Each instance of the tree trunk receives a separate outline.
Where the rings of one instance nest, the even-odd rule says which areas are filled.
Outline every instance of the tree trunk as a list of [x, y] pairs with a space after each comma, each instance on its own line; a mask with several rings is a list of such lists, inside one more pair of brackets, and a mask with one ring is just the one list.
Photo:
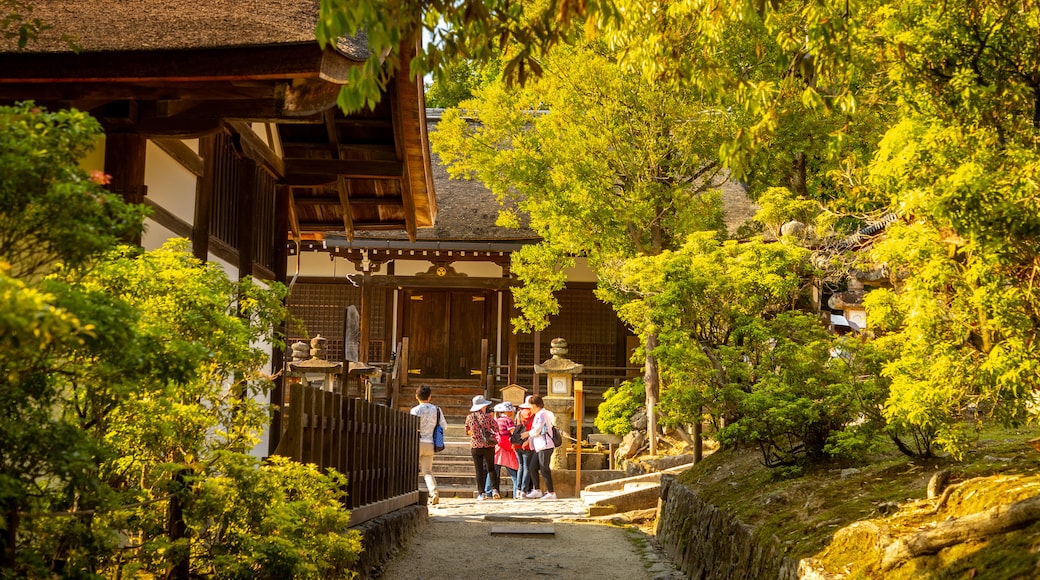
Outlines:
[[886, 548], [881, 563], [882, 569], [888, 571], [910, 558], [925, 554], [933, 554], [948, 546], [1025, 527], [1040, 519], [1040, 495], [1007, 505], [998, 506], [987, 510], [952, 520], [941, 522], [933, 528], [901, 538]]
[[792, 164], [792, 168], [790, 178], [790, 185], [791, 189], [796, 195], [807, 196], [808, 194], [806, 179], [806, 154], [803, 152], [796, 153]]
[[659, 372], [656, 357], [653, 353], [657, 343], [656, 333], [649, 333], [646, 340], [646, 359], [644, 379], [646, 394], [647, 420], [647, 436], [649, 444], [649, 454], [653, 456], [657, 455], [657, 424], [656, 405], [659, 395]]
[[703, 426], [699, 416], [698, 421], [694, 423], [694, 431], [693, 436], [694, 444], [693, 448], [694, 456], [694, 464], [698, 463], [703, 459], [702, 428]]
[[[188, 528], [184, 519], [184, 497], [188, 492], [186, 486], [187, 469], [181, 469], [173, 475], [176, 484], [176, 491], [171, 498], [169, 508], [169, 527], [168, 534], [172, 543], [179, 540], [188, 538]], [[170, 580], [188, 580], [190, 576], [190, 546], [186, 549], [173, 551], [172, 556], [171, 568], [166, 572], [166, 578]]]

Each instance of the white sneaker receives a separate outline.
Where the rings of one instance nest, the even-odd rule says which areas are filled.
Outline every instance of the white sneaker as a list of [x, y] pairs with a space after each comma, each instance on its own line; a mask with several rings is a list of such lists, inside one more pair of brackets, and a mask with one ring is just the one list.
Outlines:
[[557, 499], [557, 495], [553, 492], [549, 492], [542, 496], [540, 499], [545, 500], [555, 500]]
[[477, 500], [478, 501], [485, 501], [487, 498], [488, 497], [484, 494], [482, 493], [478, 495]]
[[526, 499], [526, 495], [524, 492], [520, 491], [518, 491], [514, 499]]
[[537, 489], [533, 489], [533, 490], [527, 493], [526, 495], [526, 499], [537, 499], [543, 496], [541, 491]]

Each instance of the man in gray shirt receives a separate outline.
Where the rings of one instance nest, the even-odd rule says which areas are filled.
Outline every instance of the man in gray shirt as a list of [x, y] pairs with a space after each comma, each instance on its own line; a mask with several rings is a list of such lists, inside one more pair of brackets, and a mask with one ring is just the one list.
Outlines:
[[447, 424], [443, 414], [438, 407], [430, 403], [432, 394], [430, 386], [422, 385], [417, 388], [415, 397], [419, 404], [411, 409], [410, 414], [420, 417], [419, 434], [419, 465], [420, 473], [424, 477], [430, 496], [431, 503], [435, 505], [439, 503], [439, 498], [436, 479], [433, 474], [434, 446], [433, 436], [435, 427], [439, 424], [446, 431]]

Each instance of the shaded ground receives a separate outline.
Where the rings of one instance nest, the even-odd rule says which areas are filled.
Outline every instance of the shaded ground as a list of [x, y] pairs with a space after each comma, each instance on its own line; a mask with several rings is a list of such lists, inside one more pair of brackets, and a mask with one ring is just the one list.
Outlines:
[[[653, 547], [646, 535], [637, 528], [578, 522], [586, 510], [579, 500], [509, 500], [478, 502], [471, 499], [443, 499], [439, 506], [431, 507], [430, 523], [415, 537], [383, 569], [379, 577], [387, 580], [484, 579], [549, 578], [609, 578], [671, 580], [681, 577]], [[492, 534], [493, 529], [519, 532], [543, 530], [548, 526], [553, 527], [554, 535]]]

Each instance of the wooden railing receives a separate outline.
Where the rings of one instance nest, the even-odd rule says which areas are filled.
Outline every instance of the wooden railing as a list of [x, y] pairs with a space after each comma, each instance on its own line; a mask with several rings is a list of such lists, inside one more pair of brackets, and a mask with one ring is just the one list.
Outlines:
[[275, 453], [302, 462], [315, 464], [321, 469], [332, 468], [348, 476], [346, 505], [351, 511], [351, 526], [418, 502], [418, 418], [407, 413], [394, 410], [388, 407], [298, 384], [291, 384], [289, 402], [284, 412], [284, 431]]

